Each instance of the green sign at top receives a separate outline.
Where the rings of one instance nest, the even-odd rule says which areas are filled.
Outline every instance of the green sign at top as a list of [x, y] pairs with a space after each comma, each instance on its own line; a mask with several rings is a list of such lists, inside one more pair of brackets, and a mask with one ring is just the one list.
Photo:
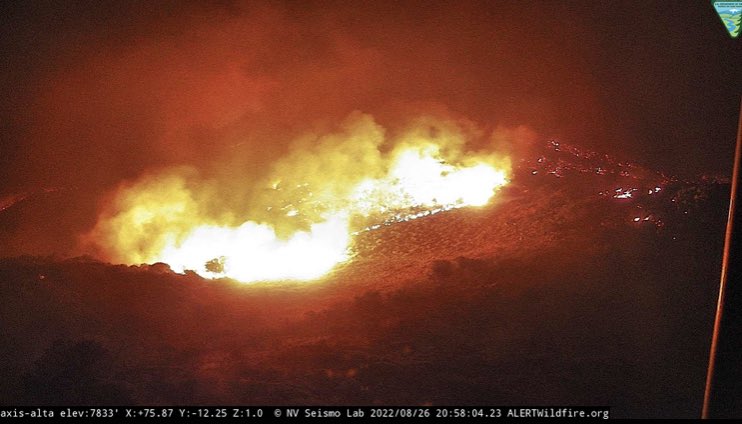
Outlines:
[[724, 1], [712, 0], [712, 4], [731, 37], [735, 38], [739, 35], [742, 22], [742, 1]]

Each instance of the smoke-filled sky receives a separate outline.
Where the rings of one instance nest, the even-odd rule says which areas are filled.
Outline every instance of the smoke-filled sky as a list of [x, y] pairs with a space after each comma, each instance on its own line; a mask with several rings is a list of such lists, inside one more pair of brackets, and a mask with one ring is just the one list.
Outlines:
[[62, 189], [64, 202], [57, 204], [51, 222], [47, 210], [29, 210], [26, 216], [2, 225], [8, 240], [1, 253], [60, 253], [77, 245], [76, 236], [92, 229], [105, 198], [120, 184], [172, 166], [190, 165], [226, 186], [224, 191], [240, 198], [240, 190], [266, 174], [271, 164], [288, 153], [297, 138], [330, 132], [356, 110], [367, 114], [391, 134], [422, 113], [470, 121], [487, 131], [497, 128], [526, 128], [540, 138], [555, 137], [637, 161], [671, 174], [690, 176], [701, 173], [729, 174], [742, 78], [741, 42], [730, 38], [707, 1], [665, 2], [528, 2], [516, 1], [462, 2], [193, 2], [37, 2], [1, 5], [0, 148], [0, 197], [52, 187]]

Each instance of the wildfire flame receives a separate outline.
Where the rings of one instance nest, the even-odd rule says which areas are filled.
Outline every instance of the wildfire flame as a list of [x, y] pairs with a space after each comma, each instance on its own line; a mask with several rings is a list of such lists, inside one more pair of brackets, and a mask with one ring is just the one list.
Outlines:
[[397, 141], [387, 154], [378, 149], [385, 142], [384, 131], [368, 115], [355, 114], [347, 121], [343, 132], [314, 140], [314, 148], [298, 148], [289, 156], [275, 165], [273, 173], [261, 185], [266, 195], [254, 197], [250, 220], [237, 218], [227, 210], [217, 215], [205, 207], [205, 184], [182, 170], [172, 170], [144, 178], [132, 185], [122, 187], [102, 214], [90, 237], [110, 260], [130, 264], [164, 262], [177, 272], [190, 270], [207, 277], [227, 277], [244, 282], [286, 280], [311, 280], [323, 276], [338, 264], [348, 259], [352, 236], [357, 230], [378, 228], [378, 222], [408, 220], [454, 208], [486, 205], [499, 187], [507, 184], [508, 162], [490, 153], [464, 152], [465, 135], [455, 124], [434, 122], [440, 129], [434, 136], [424, 132], [419, 124]]

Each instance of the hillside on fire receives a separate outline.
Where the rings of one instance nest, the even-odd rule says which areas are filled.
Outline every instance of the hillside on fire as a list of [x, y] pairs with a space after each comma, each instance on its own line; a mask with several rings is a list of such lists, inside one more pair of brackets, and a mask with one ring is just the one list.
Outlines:
[[[456, 404], [475, 405], [529, 403], [613, 405], [613, 416], [691, 416], [698, 411], [697, 397], [703, 386], [723, 229], [726, 182], [713, 180], [683, 183], [633, 167], [642, 176], [614, 174], [608, 161], [601, 164], [606, 173], [586, 172], [578, 154], [558, 152], [550, 141], [530, 163], [522, 162], [510, 188], [500, 193], [502, 201], [482, 209], [455, 209], [422, 218], [389, 224], [357, 235], [353, 243], [354, 259], [315, 282], [240, 283], [229, 279], [208, 280], [190, 271], [181, 276], [165, 264], [127, 266], [107, 264], [91, 258], [14, 257], [1, 261], [2, 298], [14, 300], [3, 309], [5, 372], [6, 390], [2, 401], [35, 404], [121, 403], [176, 404]], [[613, 188], [620, 180], [636, 186], [635, 198], [624, 198]], [[54, 196], [34, 202], [56, 202]]]
[[540, 2], [236, 2], [41, 2], [0, 5], [0, 95], [0, 361], [0, 405], [460, 405], [609, 406], [613, 417], [695, 418], [700, 415], [717, 297], [729, 200], [738, 87], [742, 86], [741, 50], [707, 2], [644, 3]]

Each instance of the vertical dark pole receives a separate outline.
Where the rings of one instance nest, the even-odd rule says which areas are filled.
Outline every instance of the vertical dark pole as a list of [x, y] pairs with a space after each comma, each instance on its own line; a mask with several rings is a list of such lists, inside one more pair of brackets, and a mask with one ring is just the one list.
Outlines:
[[[742, 351], [737, 350], [742, 334], [739, 334], [742, 286], [742, 240], [740, 228], [735, 232], [734, 223], [742, 227], [736, 202], [740, 195], [740, 157], [742, 153], [742, 98], [741, 101], [733, 170], [728, 218], [725, 236], [719, 293], [712, 337], [702, 413], [703, 419], [721, 416], [729, 416], [740, 413], [740, 399], [738, 375], [742, 364]], [[717, 373], [717, 370], [726, 374]], [[733, 284], [729, 284], [730, 279]]]

